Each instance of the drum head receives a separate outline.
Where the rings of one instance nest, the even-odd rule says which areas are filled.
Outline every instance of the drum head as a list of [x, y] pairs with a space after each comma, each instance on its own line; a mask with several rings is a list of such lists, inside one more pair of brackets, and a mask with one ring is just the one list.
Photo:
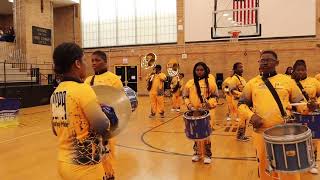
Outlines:
[[201, 119], [205, 118], [209, 116], [209, 111], [207, 110], [200, 109], [198, 110], [190, 110], [185, 112], [184, 114], [184, 118], [194, 120]]
[[306, 138], [310, 136], [311, 136], [311, 132], [309, 128], [305, 126], [297, 124], [284, 124], [286, 125], [281, 125], [275, 126], [266, 130], [264, 133], [264, 138], [268, 141], [274, 141], [278, 142], [289, 141], [298, 141]]

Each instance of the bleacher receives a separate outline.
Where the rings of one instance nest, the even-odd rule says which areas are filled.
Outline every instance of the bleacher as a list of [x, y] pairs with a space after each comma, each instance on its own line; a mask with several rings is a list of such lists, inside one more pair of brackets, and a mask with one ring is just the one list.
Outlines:
[[[52, 65], [50, 64], [45, 65], [31, 64], [26, 63], [25, 55], [21, 51], [21, 50], [16, 48], [15, 43], [4, 42], [0, 42], [0, 85], [5, 85], [5, 86], [21, 84], [30, 83], [35, 84], [33, 83], [41, 84], [41, 77], [44, 81], [48, 79], [48, 74], [52, 72]], [[42, 69], [46, 74], [46, 75], [40, 73]]]

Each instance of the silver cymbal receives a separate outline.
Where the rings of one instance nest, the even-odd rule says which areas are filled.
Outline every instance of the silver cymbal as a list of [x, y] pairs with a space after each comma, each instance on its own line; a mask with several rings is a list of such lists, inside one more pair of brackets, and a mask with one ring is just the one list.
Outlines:
[[99, 86], [94, 86], [92, 87], [97, 96], [98, 100], [100, 104], [104, 104], [113, 107], [116, 114], [119, 120], [118, 128], [111, 132], [111, 137], [118, 135], [123, 129], [127, 124], [130, 119], [132, 113], [131, 108], [131, 104], [123, 89], [117, 89], [113, 87], [109, 86], [97, 85]]

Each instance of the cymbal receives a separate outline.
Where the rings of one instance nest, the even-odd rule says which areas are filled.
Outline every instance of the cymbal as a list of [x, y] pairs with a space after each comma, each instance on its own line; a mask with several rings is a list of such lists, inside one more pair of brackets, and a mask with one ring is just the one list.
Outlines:
[[97, 85], [99, 86], [94, 86], [92, 87], [97, 96], [98, 100], [100, 104], [104, 104], [113, 107], [117, 117], [118, 117], [119, 121], [118, 128], [111, 132], [111, 137], [118, 135], [124, 128], [127, 124], [130, 119], [132, 113], [131, 108], [131, 104], [123, 89], [119, 89], [109, 86]]

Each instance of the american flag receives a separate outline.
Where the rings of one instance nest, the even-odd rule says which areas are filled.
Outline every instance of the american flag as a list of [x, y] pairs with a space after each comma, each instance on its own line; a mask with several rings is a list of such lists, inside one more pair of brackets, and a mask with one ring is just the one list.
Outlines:
[[251, 25], [256, 24], [256, 16], [257, 14], [255, 10], [245, 10], [245, 9], [258, 7], [258, 4], [259, 0], [233, 0], [233, 10], [238, 10], [233, 12], [233, 21], [234, 21], [242, 25]]

